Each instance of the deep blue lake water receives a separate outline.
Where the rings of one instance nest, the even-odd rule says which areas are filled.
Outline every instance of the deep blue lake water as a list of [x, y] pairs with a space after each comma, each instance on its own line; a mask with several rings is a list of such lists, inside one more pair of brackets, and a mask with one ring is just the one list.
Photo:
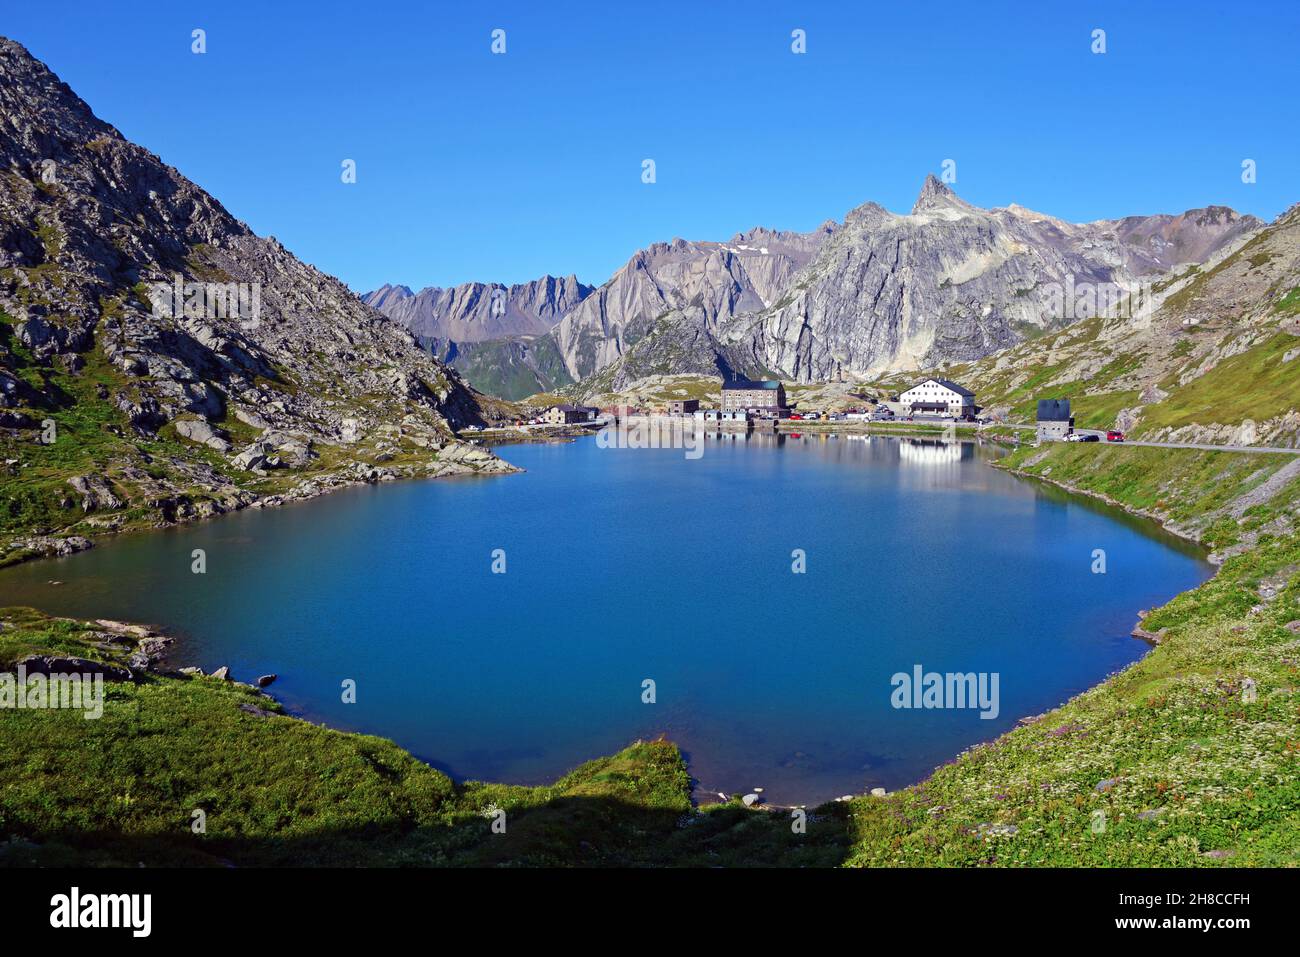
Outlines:
[[[81, 555], [0, 570], [0, 605], [27, 604], [58, 613], [151, 622], [180, 637], [170, 663], [229, 667], [240, 681], [277, 672], [272, 692], [295, 712], [333, 726], [381, 734], [457, 777], [537, 784], [637, 739], [666, 734], [684, 748], [701, 791], [737, 792], [761, 785], [771, 801], [802, 803], [914, 782], [971, 744], [994, 737], [1023, 717], [1050, 708], [1141, 656], [1148, 648], [1128, 635], [1139, 609], [1156, 606], [1211, 573], [1197, 552], [1146, 524], [990, 468], [986, 448], [918, 439], [754, 436], [710, 441], [697, 461], [676, 450], [601, 449], [590, 437], [569, 444], [504, 446], [499, 454], [528, 471], [504, 477], [402, 482], [347, 490], [306, 503], [233, 515], [192, 527], [124, 536]], [[998, 673], [1000, 714], [992, 721], [969, 709], [895, 709], [891, 676], [920, 664], [926, 671]], [[191, 573], [191, 550], [206, 549], [207, 574]], [[341, 702], [344, 678], [357, 683], [356, 704]], [[506, 574], [492, 573], [493, 550], [505, 549]], [[655, 681], [656, 703], [642, 703], [644, 679]], [[1105, 550], [1106, 573], [1093, 573], [1095, 548]], [[806, 555], [806, 573], [792, 572], [796, 548]]]

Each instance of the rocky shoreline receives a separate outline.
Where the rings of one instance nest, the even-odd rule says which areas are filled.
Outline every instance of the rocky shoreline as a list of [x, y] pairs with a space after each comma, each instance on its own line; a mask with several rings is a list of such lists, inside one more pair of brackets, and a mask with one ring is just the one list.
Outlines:
[[334, 472], [305, 479], [287, 491], [262, 495], [244, 490], [223, 500], [206, 500], [173, 510], [169, 519], [144, 526], [105, 526], [92, 536], [33, 533], [12, 538], [0, 555], [0, 569], [27, 561], [68, 556], [93, 548], [99, 540], [129, 531], [171, 528], [250, 508], [267, 508], [313, 499], [342, 489], [401, 480], [472, 475], [502, 475], [523, 471], [484, 448], [465, 442], [456, 442], [439, 450], [437, 458], [418, 465], [372, 465], [358, 460]]

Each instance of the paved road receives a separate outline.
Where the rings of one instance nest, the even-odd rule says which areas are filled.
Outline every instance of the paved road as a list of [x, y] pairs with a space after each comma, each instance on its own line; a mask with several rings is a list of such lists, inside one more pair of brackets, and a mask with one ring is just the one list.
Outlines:
[[[1174, 443], [1152, 442], [1126, 439], [1123, 444], [1131, 446], [1166, 448], [1176, 448], [1213, 451], [1225, 451], [1251, 453], [1263, 453], [1300, 455], [1300, 449], [1273, 447], [1230, 445], [1217, 445], [1190, 443]], [[1106, 443], [1106, 431], [1091, 429], [1075, 429], [1077, 433], [1098, 435], [1101, 442]]]
[[[1278, 447], [1157, 442], [1126, 439], [1123, 444], [1131, 446], [1237, 452], [1300, 455], [1300, 448], [1284, 448]], [[1106, 430], [1075, 428], [1076, 433], [1097, 435], [1101, 443], [1112, 444], [1106, 442]], [[1010, 428], [1036, 430], [1036, 426], [1029, 424], [997, 423], [983, 427]], [[924, 420], [918, 418], [912, 424], [951, 424], [953, 420], [934, 419]], [[970, 428], [969, 423], [954, 423], [959, 427]]]

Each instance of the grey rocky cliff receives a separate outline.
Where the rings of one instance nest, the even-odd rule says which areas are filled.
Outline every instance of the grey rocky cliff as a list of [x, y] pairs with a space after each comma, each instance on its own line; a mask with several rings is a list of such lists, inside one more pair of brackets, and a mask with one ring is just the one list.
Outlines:
[[984, 211], [965, 202], [934, 177], [928, 177], [910, 214], [898, 216], [873, 203], [857, 208], [773, 307], [737, 320], [719, 336], [722, 346], [749, 354], [753, 364], [800, 382], [924, 369], [981, 358], [1071, 321], [1058, 313], [1055, 297], [1066, 284], [1129, 284], [1204, 257], [1264, 225], [1259, 220], [1218, 207], [1169, 216], [1073, 224], [1017, 207]]
[[653, 245], [636, 253], [614, 276], [576, 308], [568, 312], [552, 332], [571, 377], [580, 380], [612, 365], [670, 312], [695, 308], [707, 329], [716, 330], [736, 316], [766, 309], [837, 228], [829, 223], [809, 234], [758, 229], [736, 235], [730, 242], [694, 242], [681, 239]]
[[[0, 439], [24, 461], [36, 452], [32, 425], [96, 405], [114, 439], [115, 461], [100, 463], [119, 499], [149, 503], [166, 520], [242, 506], [257, 497], [241, 480], [240, 450], [264, 431], [301, 436], [312, 448], [334, 447], [333, 459], [364, 458], [374, 450], [381, 425], [403, 420], [403, 436], [430, 454], [455, 442], [454, 427], [484, 421], [479, 399], [454, 372], [429, 356], [406, 331], [357, 299], [342, 283], [297, 259], [272, 237], [259, 237], [199, 187], [96, 117], [85, 103], [19, 44], [0, 38], [0, 371], [0, 407], [10, 412]], [[176, 311], [169, 294], [153, 302], [179, 282], [186, 296]], [[235, 288], [246, 294], [241, 303], [224, 295]], [[305, 463], [281, 456], [286, 468]]]

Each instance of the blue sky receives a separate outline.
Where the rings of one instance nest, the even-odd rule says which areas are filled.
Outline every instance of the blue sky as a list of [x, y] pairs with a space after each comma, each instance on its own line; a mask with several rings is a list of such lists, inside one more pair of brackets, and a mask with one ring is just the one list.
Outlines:
[[[480, 3], [100, 2], [5, 5], [0, 32], [23, 43], [88, 101], [97, 114], [216, 196], [233, 214], [360, 292], [386, 282], [443, 286], [471, 280], [519, 282], [550, 272], [601, 283], [640, 246], [677, 237], [719, 240], [756, 225], [805, 230], [871, 199], [895, 211], [908, 211], [925, 175], [955, 159], [958, 194], [982, 207], [1017, 203], [1074, 221], [1223, 204], [1270, 219], [1300, 198], [1295, 37], [1300, 34], [1300, 5], [1294, 2], [946, 3]], [[207, 32], [207, 54], [190, 53], [194, 28]], [[1257, 161], [1257, 183], [1241, 183], [1242, 159]], [[357, 183], [340, 182], [342, 160], [357, 162]], [[506, 54], [491, 53], [491, 31], [506, 30]], [[807, 53], [792, 53], [791, 30], [806, 30]], [[657, 182], [642, 184], [642, 160], [655, 160]], [[1090, 52], [1096, 28], [1106, 30], [1106, 54]]]

